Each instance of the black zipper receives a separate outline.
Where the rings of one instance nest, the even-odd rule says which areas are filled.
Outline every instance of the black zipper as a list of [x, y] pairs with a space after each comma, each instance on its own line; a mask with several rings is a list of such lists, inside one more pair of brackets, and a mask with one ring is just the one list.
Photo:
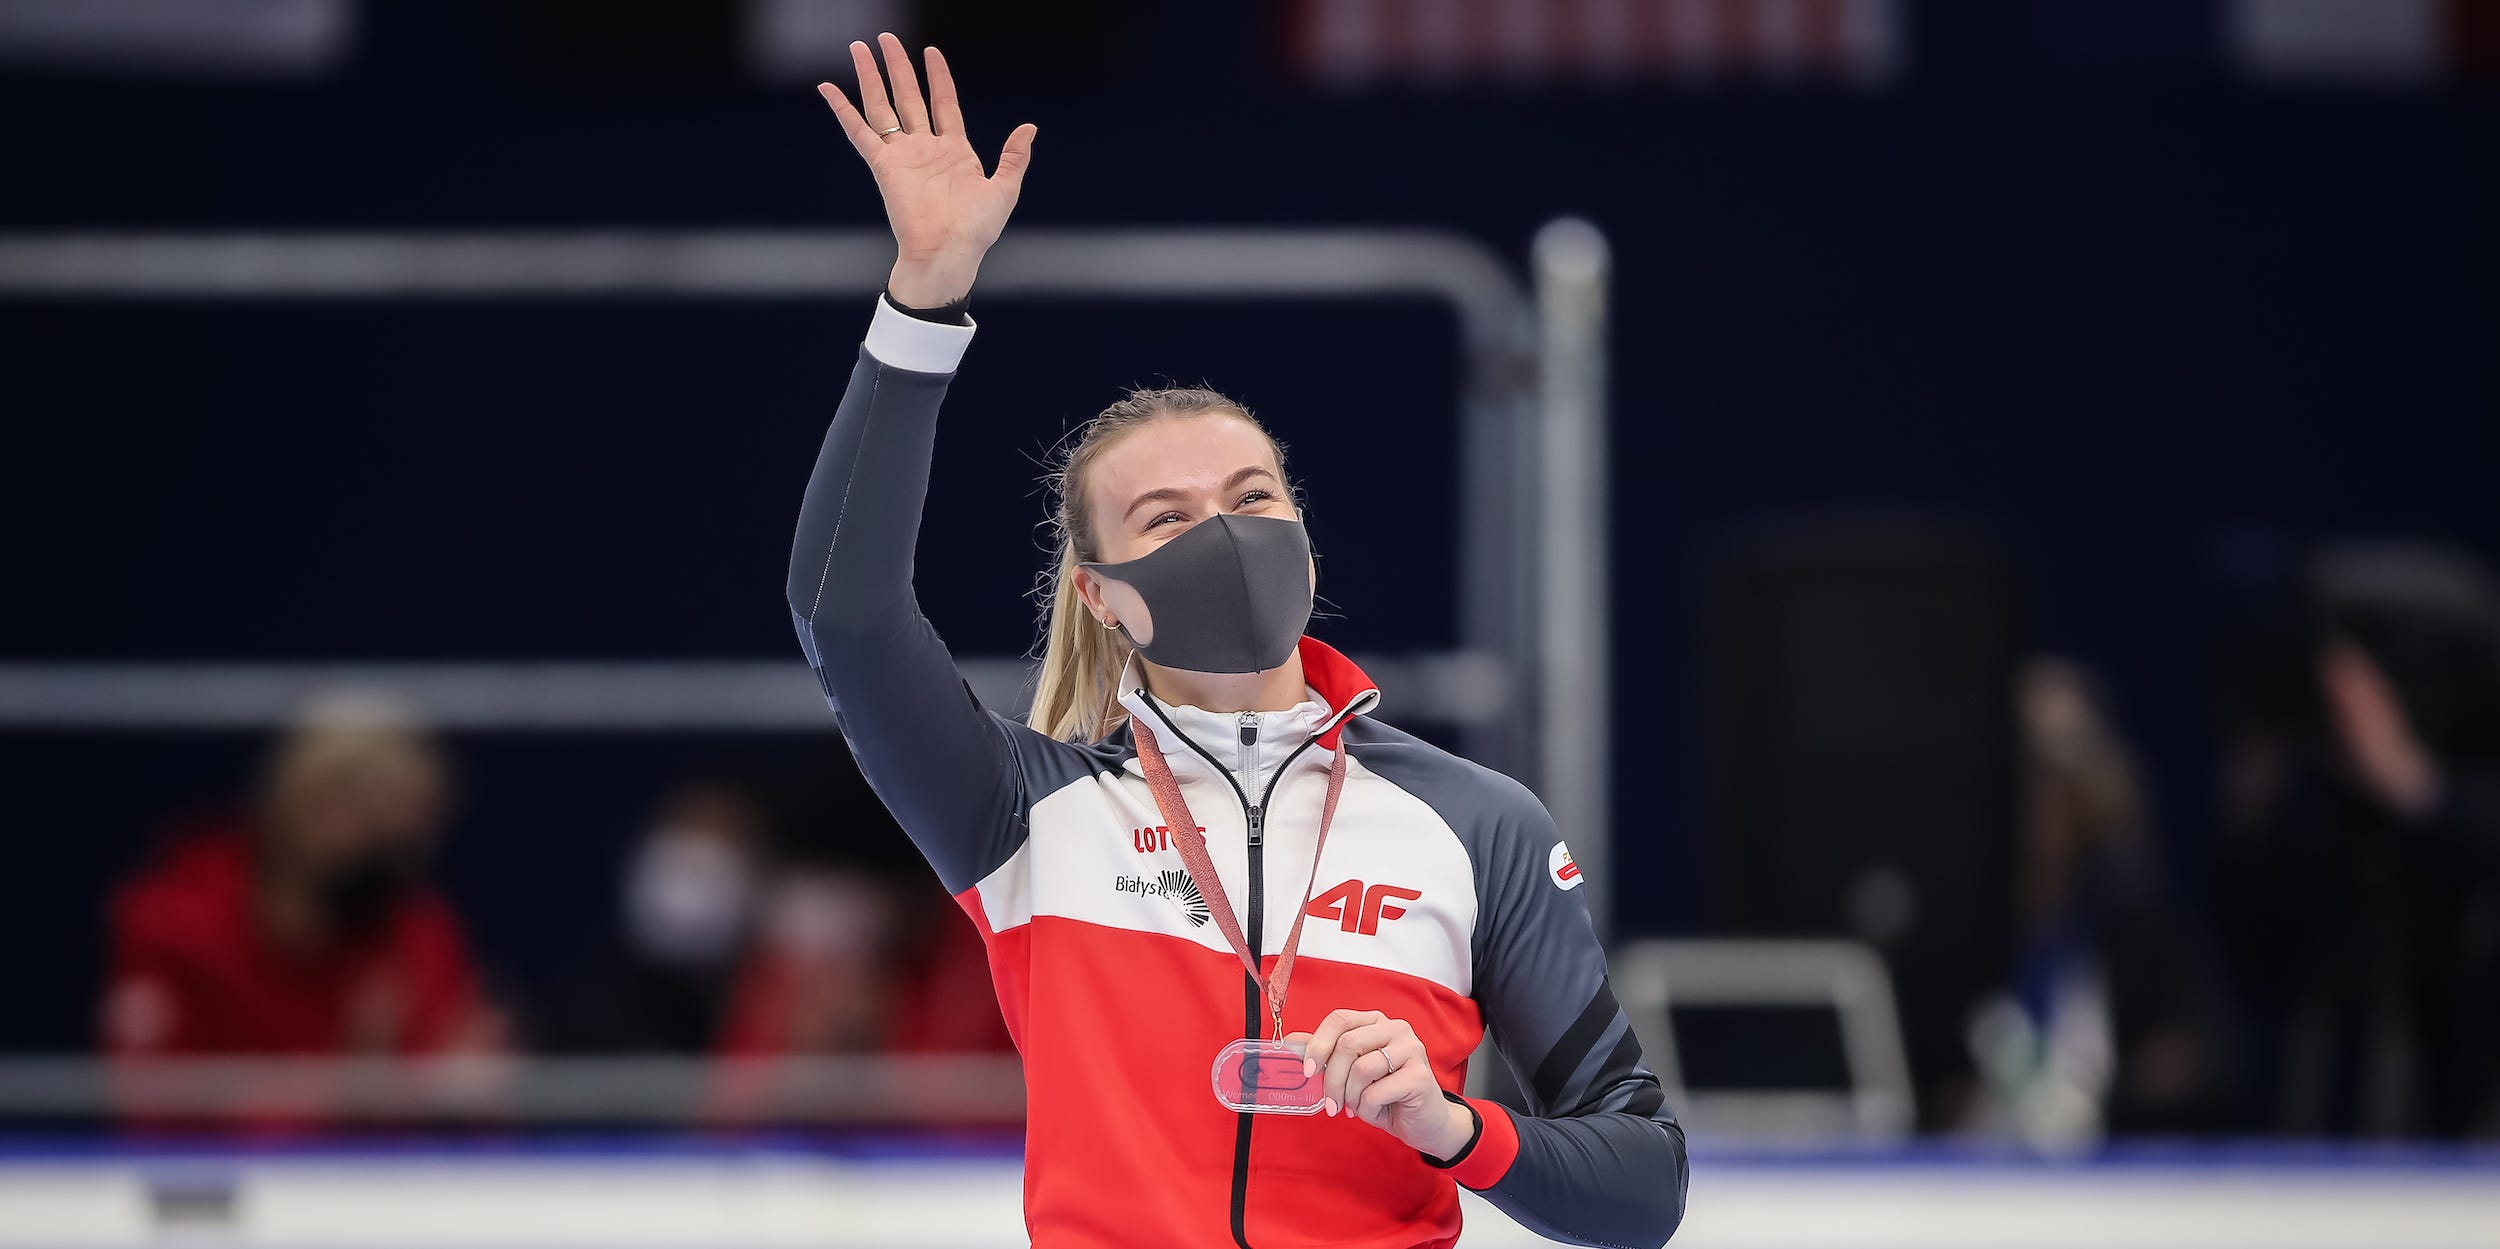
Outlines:
[[[1262, 932], [1264, 904], [1263, 860], [1263, 796], [1261, 804], [1244, 803], [1247, 822], [1247, 891], [1246, 940], [1255, 959], [1263, 955]], [[1246, 1207], [1248, 1171], [1255, 1115], [1244, 1113], [1238, 1116], [1235, 1157], [1229, 1203], [1230, 1229], [1238, 1249], [1251, 1249], [1246, 1236]], [[1245, 1037], [1255, 1038], [1263, 1034], [1264, 1000], [1255, 980], [1245, 974]], [[1258, 728], [1254, 719], [1239, 729], [1245, 755], [1255, 749]]]
[[[1248, 806], [1248, 889], [1251, 899], [1246, 922], [1246, 939], [1254, 953], [1261, 951], [1264, 904], [1262, 818], [1278, 784], [1300, 754], [1316, 741], [1316, 735], [1295, 748], [1275, 769], [1257, 804]], [[1238, 1126], [1231, 1203], [1232, 1230], [1239, 1249], [1250, 1249], [1245, 1232], [1246, 1200], [1253, 1114], [1243, 1113]], [[1246, 976], [1245, 1036], [1253, 1039], [1263, 1035], [1266, 1005], [1253, 980]], [[1256, 729], [1245, 729], [1246, 736]]]
[[1252, 808], [1248, 798], [1228, 769], [1172, 722], [1149, 693], [1141, 689], [1139, 693], [1141, 698], [1167, 727], [1173, 736], [1179, 739], [1195, 753], [1206, 760], [1216, 773], [1225, 778], [1246, 811]]
[[[1264, 903], [1263, 870], [1263, 812], [1276, 787], [1297, 757], [1317, 741], [1317, 734], [1305, 740], [1279, 764], [1255, 805], [1230, 771], [1170, 720], [1150, 693], [1140, 689], [1140, 698], [1170, 731], [1225, 778], [1242, 804], [1247, 824], [1247, 908], [1243, 915], [1246, 941], [1254, 957], [1261, 957]], [[1238, 1111], [1235, 1155], [1229, 1204], [1230, 1230], [1238, 1249], [1251, 1249], [1245, 1231], [1248, 1166], [1256, 1114]], [[1264, 1035], [1264, 1006], [1256, 980], [1244, 970], [1244, 1038], [1256, 1039]], [[1255, 745], [1256, 727], [1254, 723], [1242, 725], [1244, 747]]]
[[1269, 782], [1262, 794], [1261, 803], [1257, 806], [1250, 809], [1254, 812], [1263, 811], [1271, 800], [1276, 786], [1299, 755], [1316, 743], [1317, 735], [1313, 735], [1291, 752], [1272, 774]]

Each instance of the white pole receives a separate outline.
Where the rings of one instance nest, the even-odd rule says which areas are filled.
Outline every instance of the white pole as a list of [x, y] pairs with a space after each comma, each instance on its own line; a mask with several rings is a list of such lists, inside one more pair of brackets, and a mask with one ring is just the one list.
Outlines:
[[1541, 324], [1537, 448], [1539, 461], [1538, 542], [1533, 579], [1538, 595], [1538, 648], [1542, 679], [1537, 683], [1540, 793], [1591, 885], [1585, 896], [1601, 936], [1609, 932], [1611, 740], [1608, 604], [1607, 353], [1609, 247], [1601, 231], [1584, 219], [1563, 217], [1541, 228], [1533, 243], [1535, 297]]

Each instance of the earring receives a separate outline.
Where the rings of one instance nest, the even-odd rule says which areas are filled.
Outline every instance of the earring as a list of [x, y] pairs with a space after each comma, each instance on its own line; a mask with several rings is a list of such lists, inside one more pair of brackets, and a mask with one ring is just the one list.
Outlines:
[[1106, 630], [1116, 630], [1119, 626], [1117, 620], [1106, 620], [1101, 622]]

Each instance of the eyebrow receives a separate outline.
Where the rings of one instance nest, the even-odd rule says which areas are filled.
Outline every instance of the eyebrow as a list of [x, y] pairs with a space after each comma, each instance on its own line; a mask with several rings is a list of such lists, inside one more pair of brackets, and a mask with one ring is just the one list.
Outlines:
[[[1190, 492], [1182, 487], [1165, 487], [1146, 492], [1136, 497], [1122, 515], [1124, 520], [1133, 516], [1139, 507], [1151, 502], [1185, 500]], [[1227, 491], [1237, 487], [1254, 477], [1266, 477], [1273, 481], [1275, 475], [1265, 467], [1253, 465], [1236, 471], [1219, 489]]]

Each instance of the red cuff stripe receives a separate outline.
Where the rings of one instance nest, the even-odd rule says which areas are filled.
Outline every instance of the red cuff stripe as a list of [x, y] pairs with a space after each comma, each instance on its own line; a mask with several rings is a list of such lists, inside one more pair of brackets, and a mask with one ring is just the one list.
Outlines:
[[1468, 1103], [1483, 1121], [1481, 1133], [1472, 1151], [1448, 1172], [1458, 1184], [1472, 1190], [1482, 1190], [1500, 1181], [1512, 1166], [1519, 1149], [1517, 1129], [1508, 1111], [1494, 1101], [1469, 1098]]

